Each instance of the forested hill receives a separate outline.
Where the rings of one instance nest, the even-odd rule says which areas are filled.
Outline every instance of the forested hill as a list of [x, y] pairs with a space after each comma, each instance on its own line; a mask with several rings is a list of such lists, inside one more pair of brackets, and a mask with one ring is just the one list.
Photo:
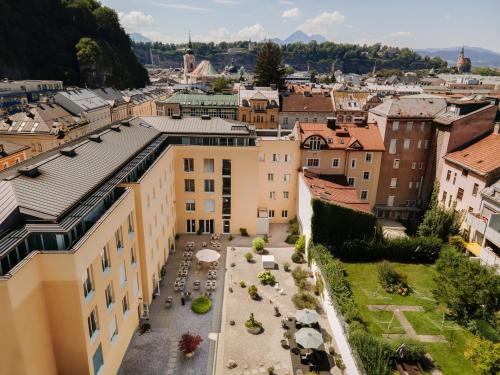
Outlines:
[[122, 88], [143, 87], [148, 81], [147, 72], [137, 59], [131, 49], [131, 42], [129, 37], [120, 26], [116, 12], [109, 8], [102, 6], [97, 0], [0, 0], [0, 78], [19, 79], [52, 79], [63, 80], [66, 84], [92, 87], [106, 85]]
[[[396, 48], [377, 44], [369, 46], [365, 45], [341, 44], [329, 42], [317, 43], [313, 41], [309, 43], [295, 43], [282, 46], [284, 54], [284, 62], [297, 70], [306, 70], [309, 62], [309, 68], [322, 72], [329, 72], [334, 62], [336, 69], [340, 69], [345, 72], [364, 73], [371, 72], [375, 65], [378, 70], [386, 69], [414, 70], [446, 67], [447, 63], [439, 58], [423, 57], [408, 48]], [[252, 71], [260, 44], [255, 45], [253, 49], [248, 50], [248, 42], [235, 42], [229, 43], [223, 42], [218, 44], [210, 43], [194, 43], [194, 48], [197, 60], [208, 59], [220, 71], [234, 59], [237, 66], [242, 66]], [[161, 67], [179, 67], [182, 63], [183, 45], [156, 43], [133, 43], [133, 48], [140, 61], [145, 64], [151, 63], [149, 49], [153, 49], [153, 58], [156, 65], [159, 58]]]

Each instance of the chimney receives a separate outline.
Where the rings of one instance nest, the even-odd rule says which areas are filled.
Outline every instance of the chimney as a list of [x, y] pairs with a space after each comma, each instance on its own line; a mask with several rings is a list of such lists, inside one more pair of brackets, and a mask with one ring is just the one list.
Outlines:
[[336, 118], [334, 117], [327, 117], [327, 127], [332, 130], [335, 130], [336, 128]]

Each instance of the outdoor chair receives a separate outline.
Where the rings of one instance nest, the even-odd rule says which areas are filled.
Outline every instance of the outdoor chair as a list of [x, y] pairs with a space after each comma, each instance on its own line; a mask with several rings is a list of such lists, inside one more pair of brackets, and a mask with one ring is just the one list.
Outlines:
[[202, 247], [205, 248], [207, 247], [207, 242], [202, 242]]
[[166, 308], [171, 308], [172, 306], [173, 298], [172, 296], [168, 296], [165, 300], [165, 304]]

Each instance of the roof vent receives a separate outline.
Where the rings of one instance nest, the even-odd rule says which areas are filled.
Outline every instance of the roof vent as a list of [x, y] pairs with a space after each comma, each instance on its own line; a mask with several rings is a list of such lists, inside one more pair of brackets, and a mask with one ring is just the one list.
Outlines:
[[210, 120], [211, 118], [211, 116], [206, 114], [203, 114], [201, 117], [201, 119], [206, 120]]
[[73, 157], [77, 155], [75, 148], [77, 147], [65, 147], [60, 150], [60, 154], [65, 156], [72, 157]]
[[120, 124], [127, 127], [130, 127], [131, 125], [129, 120], [122, 120]]
[[18, 172], [22, 175], [29, 177], [34, 178], [40, 175], [40, 172], [37, 165], [28, 165], [30, 166], [20, 167], [18, 170]]
[[173, 113], [171, 116], [172, 119], [181, 119], [182, 117], [183, 116], [179, 113]]
[[109, 128], [112, 130], [116, 132], [120, 132], [121, 131], [120, 126], [121, 125], [116, 124], [114, 125], [113, 125]]
[[98, 134], [94, 134], [89, 136], [89, 140], [97, 143], [101, 143], [102, 141], [101, 136]]

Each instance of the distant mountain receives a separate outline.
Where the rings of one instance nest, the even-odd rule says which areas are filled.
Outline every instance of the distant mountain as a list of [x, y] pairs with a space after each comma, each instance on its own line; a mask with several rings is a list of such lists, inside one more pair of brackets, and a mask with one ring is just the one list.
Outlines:
[[131, 39], [135, 42], [143, 42], [145, 43], [152, 42], [152, 40], [139, 33], [130, 33], [129, 35]]
[[270, 40], [277, 44], [283, 45], [284, 44], [289, 44], [301, 42], [302, 43], [306, 43], [306, 44], [314, 40], [318, 43], [322, 43], [328, 40], [320, 34], [308, 35], [303, 32], [299, 30], [297, 30], [285, 39], [283, 40], [278, 38], [274, 38]]
[[[491, 67], [500, 67], [500, 54], [493, 51], [478, 47], [468, 47], [464, 47], [465, 52], [465, 56], [471, 58], [472, 66]], [[448, 62], [449, 66], [455, 66], [458, 55], [462, 47], [450, 47], [446, 48], [438, 48], [418, 49], [414, 51], [424, 56], [426, 55], [432, 57], [439, 57]]]

